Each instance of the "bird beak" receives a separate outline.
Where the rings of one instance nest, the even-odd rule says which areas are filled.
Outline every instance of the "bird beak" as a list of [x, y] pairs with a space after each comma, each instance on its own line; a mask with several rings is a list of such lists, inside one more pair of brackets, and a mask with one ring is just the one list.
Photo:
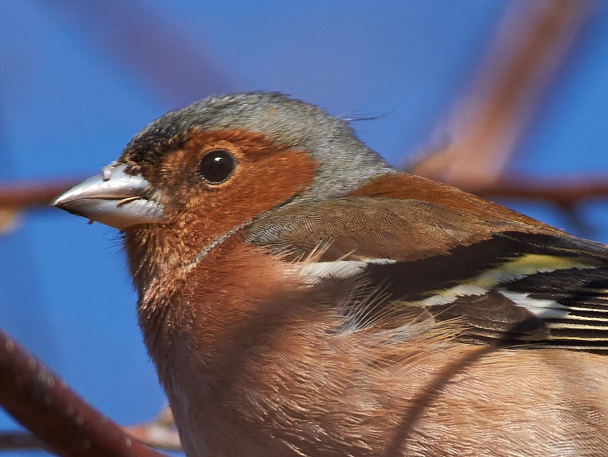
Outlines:
[[122, 165], [105, 167], [100, 175], [94, 176], [71, 188], [56, 197], [51, 204], [73, 214], [85, 217], [91, 221], [96, 221], [121, 230], [135, 225], [160, 223], [165, 222], [161, 205], [144, 197], [144, 192], [149, 186], [149, 182], [139, 175], [129, 175], [124, 172], [126, 165]]

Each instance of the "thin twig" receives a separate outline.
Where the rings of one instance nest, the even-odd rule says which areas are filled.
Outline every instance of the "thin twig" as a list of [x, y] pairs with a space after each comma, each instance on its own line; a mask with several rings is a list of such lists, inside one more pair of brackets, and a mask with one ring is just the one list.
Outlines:
[[540, 178], [536, 176], [516, 175], [511, 174], [500, 177], [493, 182], [481, 185], [474, 183], [468, 185], [460, 186], [465, 190], [486, 197], [495, 197], [517, 199], [530, 199], [550, 202], [566, 209], [571, 208], [585, 200], [604, 198], [608, 197], [608, 176], [567, 177], [561, 178]]
[[60, 193], [70, 187], [82, 181], [77, 179], [72, 180], [64, 179], [66, 180], [42, 181], [26, 182], [4, 183], [0, 184], [0, 209], [15, 209], [20, 210], [28, 208], [43, 206], [48, 206], [52, 199]]

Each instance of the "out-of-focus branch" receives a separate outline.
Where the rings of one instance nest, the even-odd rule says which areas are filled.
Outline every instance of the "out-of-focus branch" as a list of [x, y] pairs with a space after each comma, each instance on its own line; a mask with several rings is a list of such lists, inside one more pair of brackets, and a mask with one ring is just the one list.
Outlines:
[[0, 209], [9, 209], [20, 210], [33, 207], [47, 206], [53, 198], [63, 191], [81, 181], [76, 179], [71, 180], [67, 180], [45, 181], [22, 183], [8, 183], [0, 184]]
[[17, 431], [19, 432], [6, 432], [0, 433], [0, 451], [26, 450], [31, 449], [44, 449], [45, 447], [43, 443], [30, 433]]
[[514, 199], [531, 199], [551, 202], [567, 210], [585, 200], [608, 197], [608, 175], [602, 176], [551, 178], [541, 178], [534, 176], [530, 176], [509, 174], [498, 178], [492, 182], [479, 185], [474, 184], [465, 188], [468, 192], [487, 197], [494, 197]]
[[183, 106], [210, 94], [234, 91], [233, 77], [219, 57], [213, 55], [203, 43], [198, 43], [191, 39], [183, 29], [149, 2], [137, 1], [106, 0], [99, 2], [84, 2], [80, 0], [56, 0], [48, 3], [50, 7], [55, 7], [58, 13], [71, 19], [74, 26], [79, 27], [85, 37], [96, 47], [107, 54], [133, 73], [139, 80], [152, 89], [154, 93], [163, 97], [171, 107]]
[[0, 330], [0, 406], [34, 434], [47, 448], [58, 455], [66, 457], [160, 457], [163, 455], [150, 449], [91, 407], [69, 388], [62, 380], [31, 354], [27, 352], [6, 334]]
[[[496, 195], [512, 191], [516, 185], [526, 184], [519, 180], [512, 181], [501, 175], [514, 149], [549, 83], [566, 55], [591, 8], [592, 2], [584, 0], [539, 0], [532, 2], [512, 2], [509, 10], [503, 19], [494, 38], [490, 42], [481, 63], [465, 91], [465, 96], [456, 102], [446, 119], [440, 122], [435, 132], [436, 137], [448, 139], [447, 148], [423, 157], [409, 167], [409, 171], [470, 190], [490, 187]], [[544, 196], [553, 199], [558, 197], [553, 189]]]
[[58, 180], [56, 181], [21, 183], [10, 183], [0, 184], [0, 236], [10, 232], [15, 229], [18, 225], [19, 216], [23, 210], [39, 207], [47, 207], [52, 199], [61, 192], [80, 181]]

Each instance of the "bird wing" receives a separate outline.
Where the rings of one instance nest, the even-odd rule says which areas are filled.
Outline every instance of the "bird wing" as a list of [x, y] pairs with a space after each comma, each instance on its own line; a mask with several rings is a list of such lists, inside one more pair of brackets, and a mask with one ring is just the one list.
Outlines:
[[296, 262], [308, 262], [302, 270], [310, 282], [337, 281], [355, 277], [363, 277], [370, 294], [383, 298], [362, 300], [360, 292], [352, 295], [357, 325], [364, 326], [374, 323], [402, 322], [404, 317], [431, 315], [437, 321], [457, 319], [461, 324], [460, 340], [506, 345], [547, 346], [596, 351], [608, 350], [608, 248], [601, 244], [580, 239], [522, 216], [513, 218], [510, 210], [488, 203], [480, 210], [409, 198], [356, 196], [315, 202], [303, 202], [278, 208], [253, 224], [246, 235], [247, 241]]

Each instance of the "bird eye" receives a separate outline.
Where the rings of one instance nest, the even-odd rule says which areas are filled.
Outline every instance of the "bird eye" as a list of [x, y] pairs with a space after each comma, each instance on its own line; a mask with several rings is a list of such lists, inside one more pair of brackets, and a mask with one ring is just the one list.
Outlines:
[[236, 161], [232, 155], [227, 151], [223, 149], [214, 149], [204, 154], [201, 158], [198, 167], [199, 174], [210, 184], [219, 184], [227, 180], [232, 174], [236, 166]]

